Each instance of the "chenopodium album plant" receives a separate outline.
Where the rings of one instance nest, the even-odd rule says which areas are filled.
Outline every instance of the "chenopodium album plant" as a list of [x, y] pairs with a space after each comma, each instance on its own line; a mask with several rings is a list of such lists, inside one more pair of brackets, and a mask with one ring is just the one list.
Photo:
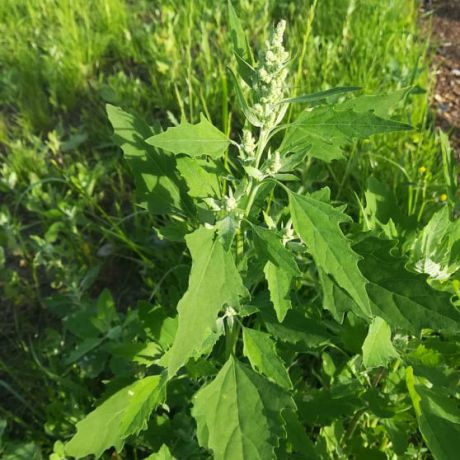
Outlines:
[[[155, 305], [155, 340], [164, 352], [129, 386], [112, 395], [77, 425], [77, 433], [66, 445], [66, 454], [79, 458], [93, 454], [98, 457], [111, 446], [120, 451], [127, 440], [144, 449], [150, 444], [141, 432], [148, 427], [152, 437], [161, 418], [168, 428], [158, 432], [163, 446], [148, 459], [183, 458], [245, 459], [302, 458], [417, 458], [428, 448], [436, 459], [457, 459], [460, 436], [460, 415], [457, 396], [459, 349], [457, 341], [460, 316], [448, 283], [434, 290], [425, 274], [408, 271], [398, 241], [389, 240], [383, 231], [358, 232], [343, 206], [334, 205], [328, 187], [313, 190], [301, 176], [308, 158], [326, 162], [344, 158], [344, 146], [354, 139], [364, 139], [374, 134], [411, 129], [408, 125], [384, 117], [406, 95], [407, 91], [382, 96], [360, 96], [343, 100], [355, 87], [344, 87], [292, 98], [287, 98], [289, 55], [283, 46], [284, 20], [277, 25], [256, 61], [235, 10], [229, 4], [229, 20], [238, 72], [233, 78], [237, 98], [246, 119], [244, 130], [232, 140], [203, 116], [197, 125], [185, 121], [158, 133], [137, 118], [112, 105], [106, 108], [117, 139], [133, 172], [140, 203], [162, 219], [161, 237], [179, 246], [184, 240], [191, 258], [188, 288], [177, 305], [177, 317], [172, 318]], [[442, 217], [444, 226], [433, 224], [442, 234], [444, 252], [449, 252], [459, 239], [459, 225], [450, 221], [447, 207]], [[425, 228], [415, 245], [421, 261], [428, 237], [431, 251], [437, 251]], [[305, 104], [305, 109], [291, 122], [286, 114], [291, 104]]]

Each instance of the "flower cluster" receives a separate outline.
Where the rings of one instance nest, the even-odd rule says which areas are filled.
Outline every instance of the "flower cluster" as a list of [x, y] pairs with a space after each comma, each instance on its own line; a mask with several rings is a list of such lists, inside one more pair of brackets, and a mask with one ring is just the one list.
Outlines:
[[256, 141], [253, 136], [250, 130], [248, 129], [244, 129], [243, 131], [242, 142], [242, 153], [244, 158], [250, 159], [252, 160], [255, 154], [256, 146]]
[[285, 112], [287, 105], [279, 104], [283, 101], [286, 84], [286, 80], [288, 72], [286, 65], [289, 58], [289, 54], [285, 49], [283, 45], [283, 37], [286, 26], [286, 22], [283, 20], [278, 23], [270, 38], [266, 43], [266, 50], [262, 53], [257, 72], [257, 77], [253, 88], [256, 96], [257, 103], [254, 105], [253, 110], [263, 126], [270, 128], [278, 124]]

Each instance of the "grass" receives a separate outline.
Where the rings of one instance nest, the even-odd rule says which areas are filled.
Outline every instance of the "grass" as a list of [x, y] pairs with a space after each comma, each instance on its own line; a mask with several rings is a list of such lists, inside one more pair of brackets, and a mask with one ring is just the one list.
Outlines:
[[[84, 308], [93, 308], [102, 289], [110, 288], [118, 310], [126, 313], [138, 300], [154, 297], [160, 303], [163, 289], [178, 291], [175, 269], [168, 274], [171, 282], [158, 285], [171, 258], [179, 259], [181, 248], [165, 246], [154, 233], [155, 220], [134, 205], [131, 177], [112, 138], [103, 106], [107, 101], [143, 115], [154, 126], [183, 118], [197, 122], [201, 111], [228, 134], [243, 121], [233, 109], [235, 97], [225, 67], [232, 64], [224, 2], [184, 0], [147, 1], [107, 0], [5, 0], [0, 3], [0, 194], [0, 285], [2, 289], [0, 383], [0, 416], [8, 420], [7, 439], [36, 442], [45, 454], [51, 452], [53, 443], [72, 434], [72, 423], [87, 411], [110, 371], [99, 362], [65, 364], [64, 359], [78, 340], [60, 320]], [[282, 17], [289, 21], [288, 46], [297, 59], [292, 65], [293, 85], [298, 94], [344, 85], [359, 85], [369, 94], [414, 86], [431, 91], [428, 44], [418, 29], [418, 1], [412, 0], [240, 1], [239, 10], [254, 43], [263, 39], [271, 23]], [[398, 198], [398, 207], [418, 225], [432, 209], [439, 207], [446, 186], [439, 140], [432, 127], [427, 93], [412, 95], [403, 112], [415, 129], [409, 133], [356, 144], [348, 151], [348, 160], [326, 167], [311, 161], [305, 166], [304, 179], [313, 185], [320, 175], [329, 182], [339, 199], [350, 204], [358, 221], [363, 221], [364, 195], [371, 176], [388, 185]]]

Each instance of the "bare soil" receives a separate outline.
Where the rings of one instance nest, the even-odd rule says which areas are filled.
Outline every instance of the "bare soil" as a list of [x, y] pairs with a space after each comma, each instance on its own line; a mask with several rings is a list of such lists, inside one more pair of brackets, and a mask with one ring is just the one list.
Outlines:
[[460, 158], [460, 0], [432, 0], [431, 6], [426, 5], [426, 11], [431, 14], [432, 22], [432, 38], [433, 44], [436, 48], [436, 54], [434, 60], [434, 69], [436, 73], [436, 84], [433, 105], [437, 115], [437, 125], [450, 134], [451, 141], [458, 157]]

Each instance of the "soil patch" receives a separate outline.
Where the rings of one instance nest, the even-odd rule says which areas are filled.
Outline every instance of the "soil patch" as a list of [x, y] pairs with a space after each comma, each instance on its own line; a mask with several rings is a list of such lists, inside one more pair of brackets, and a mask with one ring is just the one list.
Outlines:
[[436, 74], [436, 84], [433, 104], [437, 114], [437, 124], [451, 135], [451, 141], [458, 157], [460, 158], [460, 0], [433, 0], [427, 3], [426, 9], [431, 10], [432, 18], [432, 39], [437, 51], [434, 61], [434, 66]]

